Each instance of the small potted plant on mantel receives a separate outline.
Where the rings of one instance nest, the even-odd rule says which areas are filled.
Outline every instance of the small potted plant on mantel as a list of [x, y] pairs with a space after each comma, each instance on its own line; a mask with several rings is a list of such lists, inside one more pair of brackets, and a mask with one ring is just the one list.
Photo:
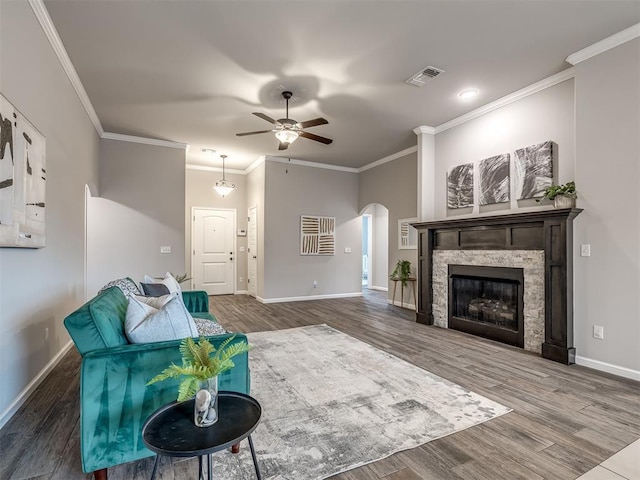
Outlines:
[[569, 208], [574, 208], [576, 205], [577, 193], [574, 180], [562, 185], [551, 185], [544, 190], [542, 198], [536, 200], [538, 203], [545, 199], [548, 199], [554, 202], [554, 207], [558, 209]]

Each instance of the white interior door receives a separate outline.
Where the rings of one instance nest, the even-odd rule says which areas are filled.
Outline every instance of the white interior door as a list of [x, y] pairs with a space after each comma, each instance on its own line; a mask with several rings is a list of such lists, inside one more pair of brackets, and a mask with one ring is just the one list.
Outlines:
[[248, 254], [248, 282], [247, 286], [248, 294], [254, 297], [257, 295], [257, 217], [257, 207], [252, 207], [248, 209], [247, 256]]
[[193, 213], [192, 244], [192, 273], [194, 289], [199, 290], [205, 290], [209, 295], [234, 294], [235, 272], [234, 264], [235, 252], [235, 210], [226, 210], [194, 208]]

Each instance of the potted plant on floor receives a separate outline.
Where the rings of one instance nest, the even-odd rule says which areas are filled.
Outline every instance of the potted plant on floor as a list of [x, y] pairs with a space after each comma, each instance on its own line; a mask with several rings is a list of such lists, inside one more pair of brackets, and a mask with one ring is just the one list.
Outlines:
[[562, 185], [553, 185], [548, 187], [544, 190], [542, 198], [536, 200], [539, 204], [543, 199], [548, 199], [554, 202], [554, 207], [558, 209], [565, 208], [574, 208], [576, 205], [577, 193], [574, 180]]
[[173, 363], [148, 382], [148, 385], [171, 378], [184, 378], [179, 386], [177, 400], [182, 401], [187, 400], [195, 396], [194, 417], [194, 424], [203, 427], [213, 425], [218, 419], [217, 403], [218, 389], [218, 375], [230, 370], [235, 366], [231, 358], [239, 354], [248, 352], [251, 347], [244, 341], [230, 345], [236, 336], [233, 335], [220, 344], [218, 350], [205, 338], [199, 338], [197, 343], [190, 337], [182, 340], [179, 348], [182, 355], [182, 367]]

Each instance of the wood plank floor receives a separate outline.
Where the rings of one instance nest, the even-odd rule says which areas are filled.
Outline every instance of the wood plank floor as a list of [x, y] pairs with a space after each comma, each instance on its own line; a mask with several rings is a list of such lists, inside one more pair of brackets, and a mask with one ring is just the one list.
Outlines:
[[[640, 384], [578, 366], [561, 365], [515, 348], [450, 330], [416, 324], [414, 312], [387, 305], [385, 293], [368, 291], [363, 298], [309, 301], [264, 305], [244, 295], [211, 297], [211, 310], [227, 329], [248, 332], [282, 329], [324, 323], [476, 392], [512, 408], [512, 412], [491, 421], [336, 476], [331, 480], [425, 480], [574, 479], [640, 437]], [[79, 454], [79, 356], [73, 348], [0, 433], [0, 480], [33, 479], [73, 480], [90, 478], [81, 472]], [[198, 461], [162, 459], [159, 480], [179, 480], [192, 478]], [[147, 459], [109, 469], [109, 480], [149, 479], [153, 460]]]

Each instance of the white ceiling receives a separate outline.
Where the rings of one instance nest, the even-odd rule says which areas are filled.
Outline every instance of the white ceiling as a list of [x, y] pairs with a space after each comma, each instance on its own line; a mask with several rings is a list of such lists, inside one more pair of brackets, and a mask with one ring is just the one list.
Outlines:
[[[200, 150], [207, 147], [228, 155], [227, 168], [244, 169], [262, 155], [283, 156], [303, 160], [357, 168], [417, 144], [413, 128], [424, 125], [434, 127], [570, 67], [566, 56], [640, 22], [640, 1], [602, 0], [409, 1], [397, 0], [218, 1], [44, 0], [47, 9], [106, 132], [111, 132], [188, 143], [188, 163], [220, 166], [220, 158], [208, 159]], [[295, 101], [290, 103], [290, 117], [302, 121], [323, 116], [330, 124], [309, 128], [309, 132], [335, 139], [329, 147], [300, 137], [283, 155], [272, 133], [240, 138], [234, 133], [267, 129], [271, 126], [250, 112], [263, 112], [276, 119], [285, 117], [281, 90], [293, 90]], [[404, 80], [428, 65], [446, 70], [421, 89], [405, 84]], [[471, 101], [461, 101], [456, 94], [468, 87], [476, 87], [481, 93]]]

